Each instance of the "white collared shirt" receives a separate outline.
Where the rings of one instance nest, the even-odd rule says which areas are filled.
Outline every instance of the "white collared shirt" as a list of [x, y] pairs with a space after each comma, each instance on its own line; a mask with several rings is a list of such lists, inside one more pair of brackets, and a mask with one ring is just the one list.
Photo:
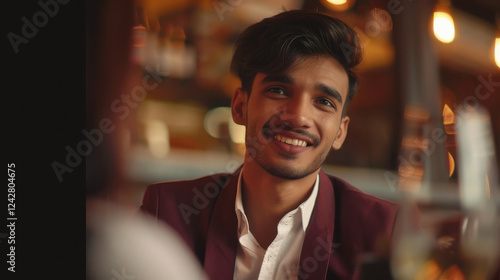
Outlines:
[[319, 175], [317, 175], [313, 189], [309, 197], [295, 209], [287, 213], [279, 222], [277, 226], [277, 235], [266, 250], [260, 246], [250, 230], [247, 218], [243, 207], [241, 193], [241, 184], [242, 172], [240, 172], [237, 188], [237, 192], [235, 204], [235, 209], [238, 220], [238, 236], [240, 246], [238, 246], [234, 273], [234, 279], [241, 280], [257, 279], [261, 280], [274, 279], [297, 279], [300, 257], [301, 252], [306, 230], [310, 220], [317, 196], [319, 183]]

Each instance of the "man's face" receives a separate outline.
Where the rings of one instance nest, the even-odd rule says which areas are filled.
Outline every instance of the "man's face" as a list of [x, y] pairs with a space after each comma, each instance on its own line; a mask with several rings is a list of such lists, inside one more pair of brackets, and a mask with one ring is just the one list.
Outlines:
[[340, 64], [332, 58], [321, 56], [314, 56], [297, 60], [287, 73], [280, 75], [258, 73], [254, 79], [250, 97], [242, 89], [237, 90], [232, 102], [232, 111], [234, 122], [246, 126], [246, 153], [245, 164], [257, 164], [268, 173], [277, 177], [288, 179], [299, 179], [318, 171], [331, 149], [340, 149], [347, 133], [348, 117], [342, 118], [342, 110], [348, 93], [348, 76]]

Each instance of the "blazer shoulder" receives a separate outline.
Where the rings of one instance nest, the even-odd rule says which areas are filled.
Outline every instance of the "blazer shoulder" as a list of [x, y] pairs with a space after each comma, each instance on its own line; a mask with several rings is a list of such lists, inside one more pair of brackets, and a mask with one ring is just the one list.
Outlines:
[[365, 251], [371, 251], [376, 249], [378, 243], [381, 238], [386, 240], [392, 236], [396, 220], [396, 216], [400, 206], [399, 204], [364, 192], [345, 181], [334, 176], [328, 175], [334, 188], [336, 219], [336, 224], [340, 226], [340, 231], [336, 233], [344, 237], [349, 236], [351, 243]]
[[200, 189], [208, 189], [216, 187], [222, 188], [227, 180], [227, 177], [231, 174], [225, 173], [218, 173], [212, 175], [200, 177], [198, 178], [185, 180], [169, 181], [155, 183], [151, 184], [147, 187], [146, 192], [151, 191], [156, 192], [160, 195], [169, 194], [181, 194], [192, 191], [193, 188]]
[[194, 179], [173, 181], [168, 181], [156, 183], [148, 185], [144, 194], [141, 208], [147, 212], [156, 216], [158, 216], [158, 210], [161, 204], [181, 205], [184, 204], [190, 205], [204, 202], [217, 197], [221, 189], [225, 184], [230, 174], [226, 173], [219, 173]]
[[349, 183], [335, 176], [327, 174], [334, 188], [335, 194], [336, 196], [340, 196], [342, 200], [356, 201], [363, 204], [363, 205], [375, 207], [377, 206], [393, 210], [397, 210], [400, 206], [398, 203], [385, 199], [369, 194], [363, 191]]
[[396, 217], [400, 207], [398, 203], [387, 200], [364, 192], [347, 182], [334, 176], [328, 175], [332, 183], [334, 190], [335, 202], [338, 213], [343, 221], [357, 221], [358, 225], [362, 224], [365, 228], [370, 228], [374, 232], [380, 231], [387, 235], [391, 235], [396, 221]]
[[148, 186], [144, 194], [141, 208], [140, 210], [154, 217], [159, 221], [166, 223], [176, 231], [196, 253], [200, 261], [203, 257], [203, 250], [211, 214], [221, 191], [225, 186], [228, 181], [229, 174], [222, 173], [190, 180], [175, 181], [155, 183]]

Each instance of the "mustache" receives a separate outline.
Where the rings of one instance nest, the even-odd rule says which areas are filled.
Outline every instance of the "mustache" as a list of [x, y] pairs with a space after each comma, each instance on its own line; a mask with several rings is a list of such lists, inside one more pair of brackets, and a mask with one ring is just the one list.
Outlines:
[[319, 137], [303, 129], [293, 127], [292, 125], [288, 124], [285, 122], [280, 122], [277, 126], [274, 121], [269, 120], [264, 124], [262, 129], [262, 133], [267, 136], [272, 137], [273, 135], [282, 131], [287, 131], [302, 135], [306, 137], [311, 140], [313, 145], [316, 146], [318, 145], [320, 141]]

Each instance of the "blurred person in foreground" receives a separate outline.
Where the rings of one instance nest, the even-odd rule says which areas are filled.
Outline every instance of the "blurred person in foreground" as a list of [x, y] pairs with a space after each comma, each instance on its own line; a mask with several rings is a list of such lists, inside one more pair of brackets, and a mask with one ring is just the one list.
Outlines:
[[218, 174], [187, 181], [165, 182], [149, 185], [144, 196], [142, 209], [175, 229], [193, 251], [211, 279], [357, 279], [360, 273], [359, 256], [374, 251], [378, 241], [391, 236], [398, 208], [397, 204], [364, 193], [341, 179], [324, 173], [320, 168], [330, 151], [340, 149], [346, 137], [349, 123], [347, 108], [358, 87], [358, 79], [352, 70], [361, 60], [360, 44], [356, 32], [342, 21], [314, 11], [295, 10], [281, 13], [250, 26], [243, 32], [236, 43], [230, 70], [241, 79], [241, 87], [236, 89], [232, 101], [232, 116], [235, 122], [246, 127], [246, 151], [243, 165], [233, 174]]
[[131, 128], [132, 116], [122, 121], [110, 111], [110, 103], [131, 86], [141, 82], [138, 66], [131, 63], [132, 32], [134, 16], [134, 0], [97, 0], [87, 2], [87, 51], [86, 55], [87, 81], [86, 95], [87, 111], [87, 129], [98, 144], [94, 146], [92, 152], [86, 159], [86, 253], [87, 273], [86, 280], [131, 279], [149, 280], [168, 279], [206, 279], [201, 268], [194, 256], [187, 248], [180, 237], [171, 229], [144, 215], [137, 215], [137, 210], [127, 198], [132, 192], [131, 185], [126, 175], [125, 168], [126, 130]]

